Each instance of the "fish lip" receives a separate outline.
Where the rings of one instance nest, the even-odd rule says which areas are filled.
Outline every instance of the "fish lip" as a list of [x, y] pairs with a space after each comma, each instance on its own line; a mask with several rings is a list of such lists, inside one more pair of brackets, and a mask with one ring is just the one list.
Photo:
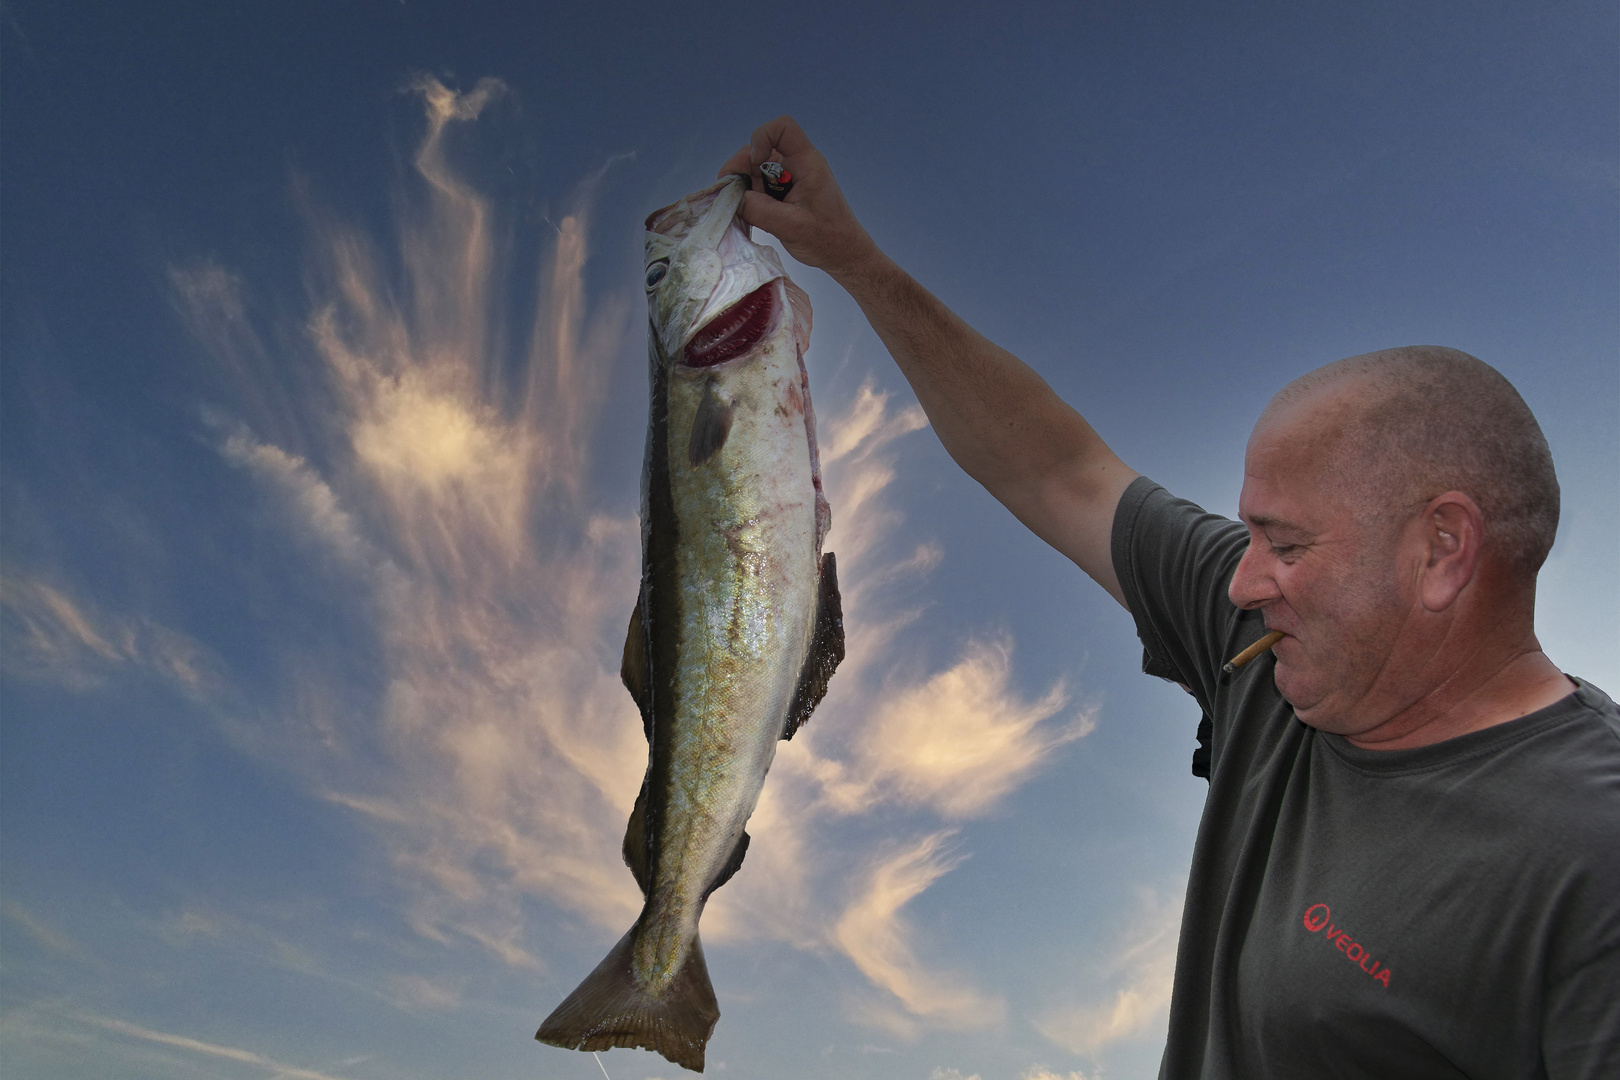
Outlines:
[[[772, 278], [729, 305], [695, 329], [683, 347], [679, 361], [682, 366], [695, 369], [705, 369], [722, 365], [745, 357], [754, 352], [759, 343], [771, 336], [780, 320], [782, 306], [776, 286], [779, 278]], [[723, 329], [719, 337], [695, 349], [704, 333], [717, 325]]]
[[[645, 231], [666, 236], [684, 224], [686, 233], [694, 231], [714, 212], [716, 204], [735, 186], [740, 188], [736, 202], [740, 205], [740, 196], [750, 182], [747, 177], [733, 175], [724, 178], [704, 189], [686, 196], [649, 214], [644, 223]], [[684, 207], [688, 209], [686, 214], [675, 213]], [[735, 215], [735, 206], [727, 216]]]

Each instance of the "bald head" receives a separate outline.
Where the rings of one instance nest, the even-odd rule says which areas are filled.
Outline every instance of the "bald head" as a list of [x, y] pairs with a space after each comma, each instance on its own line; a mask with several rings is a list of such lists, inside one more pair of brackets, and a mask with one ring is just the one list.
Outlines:
[[1511, 384], [1493, 368], [1465, 352], [1437, 346], [1409, 346], [1355, 356], [1318, 368], [1284, 387], [1268, 405], [1257, 427], [1312, 417], [1323, 438], [1323, 472], [1368, 516], [1399, 518], [1439, 493], [1457, 489], [1476, 501], [1484, 517], [1484, 551], [1518, 576], [1533, 577], [1545, 559], [1555, 535], [1559, 511], [1559, 489], [1547, 441], [1529, 408]]

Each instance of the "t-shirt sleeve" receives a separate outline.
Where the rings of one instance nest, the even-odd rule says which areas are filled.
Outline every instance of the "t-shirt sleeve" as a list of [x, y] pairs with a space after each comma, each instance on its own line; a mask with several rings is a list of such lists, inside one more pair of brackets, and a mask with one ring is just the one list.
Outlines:
[[1207, 512], [1192, 502], [1177, 498], [1146, 477], [1138, 477], [1125, 492], [1117, 508], [1112, 533], [1112, 559], [1144, 649], [1143, 671], [1188, 686], [1209, 714], [1223, 663], [1264, 631], [1259, 612], [1242, 612], [1230, 602], [1226, 589], [1248, 542], [1247, 530], [1239, 523]]

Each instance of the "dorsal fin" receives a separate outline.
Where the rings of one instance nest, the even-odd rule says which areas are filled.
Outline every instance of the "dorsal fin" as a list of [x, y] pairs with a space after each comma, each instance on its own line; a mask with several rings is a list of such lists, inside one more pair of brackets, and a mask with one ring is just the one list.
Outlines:
[[644, 732], [650, 744], [652, 737], [652, 722], [651, 683], [647, 665], [646, 640], [641, 599], [639, 595], [629, 623], [621, 661], [621, 680], [637, 705], [643, 720]]
[[807, 719], [825, 695], [832, 674], [845, 655], [844, 631], [834, 555], [830, 551], [822, 557], [816, 621], [811, 643], [788, 714], [782, 738], [789, 739]]

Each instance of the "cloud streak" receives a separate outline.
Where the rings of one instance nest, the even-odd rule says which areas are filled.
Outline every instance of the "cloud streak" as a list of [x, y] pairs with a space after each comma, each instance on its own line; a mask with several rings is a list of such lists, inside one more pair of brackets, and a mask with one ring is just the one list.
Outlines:
[[832, 931], [836, 943], [873, 985], [891, 993], [909, 1015], [937, 1026], [959, 1029], [992, 1026], [1001, 1020], [1005, 1010], [1003, 1003], [974, 991], [958, 978], [924, 969], [917, 960], [909, 927], [900, 915], [902, 908], [960, 862], [962, 857], [944, 850], [951, 832], [938, 832], [925, 837], [911, 847], [875, 861], [857, 897], [845, 910]]
[[29, 576], [0, 576], [0, 616], [4, 621], [5, 648], [0, 651], [0, 663], [7, 675], [27, 681], [48, 682], [79, 692], [104, 683], [117, 669], [134, 669], [161, 677], [193, 700], [216, 699], [225, 686], [220, 663], [205, 646], [184, 634], [146, 618], [107, 614], [45, 581]]
[[331, 1074], [286, 1064], [252, 1051], [203, 1041], [188, 1037], [157, 1031], [119, 1020], [85, 1014], [82, 1019], [90, 1023], [127, 1037], [186, 1051], [195, 1054], [260, 1067], [279, 1080], [346, 1080]]
[[841, 813], [858, 813], [884, 800], [928, 808], [949, 820], [981, 815], [1017, 786], [1059, 746], [1088, 734], [1096, 726], [1088, 713], [1060, 726], [1045, 723], [1066, 707], [1070, 698], [1062, 681], [1054, 684], [1037, 701], [1021, 701], [1011, 687], [1011, 641], [970, 641], [957, 664], [918, 683], [894, 688], [880, 698], [855, 739], [849, 763], [823, 759], [814, 766], [829, 804]]
[[1173, 980], [1181, 914], [1180, 890], [1174, 902], [1165, 902], [1152, 892], [1143, 892], [1138, 916], [1107, 966], [1107, 977], [1116, 989], [1102, 1000], [1058, 1006], [1036, 1019], [1035, 1027], [1051, 1041], [1077, 1054], [1094, 1055], [1109, 1045], [1135, 1040], [1166, 1019]]

